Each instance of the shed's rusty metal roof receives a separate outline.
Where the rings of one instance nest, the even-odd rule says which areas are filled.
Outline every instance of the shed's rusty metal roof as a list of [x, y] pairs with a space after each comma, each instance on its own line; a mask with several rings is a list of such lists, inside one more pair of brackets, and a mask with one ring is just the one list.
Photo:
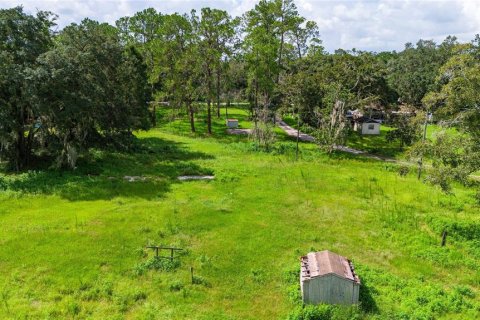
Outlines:
[[338, 276], [355, 282], [360, 283], [360, 280], [354, 271], [352, 263], [346, 258], [330, 251], [325, 250], [318, 252], [311, 252], [301, 258], [301, 274], [303, 279], [308, 279], [323, 276], [329, 274], [334, 274]]

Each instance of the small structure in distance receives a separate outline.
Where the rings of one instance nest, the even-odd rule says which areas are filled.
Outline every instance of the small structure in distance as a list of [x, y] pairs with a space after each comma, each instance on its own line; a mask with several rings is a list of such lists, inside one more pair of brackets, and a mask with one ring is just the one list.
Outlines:
[[231, 129], [239, 128], [238, 127], [238, 119], [227, 119], [226, 122], [227, 127]]
[[317, 304], [321, 303], [338, 304], [358, 304], [359, 298], [360, 280], [354, 271], [352, 263], [346, 258], [330, 251], [325, 250], [318, 252], [311, 252], [301, 258], [301, 263], [300, 280], [303, 302], [307, 304]]
[[214, 180], [215, 178], [215, 176], [211, 175], [186, 175], [182, 176], [178, 176], [178, 178], [177, 179], [181, 181], [198, 180]]
[[361, 133], [363, 135], [379, 135], [380, 133], [380, 129], [381, 123], [378, 121], [370, 118], [364, 117], [361, 117], [354, 119], [354, 131]]

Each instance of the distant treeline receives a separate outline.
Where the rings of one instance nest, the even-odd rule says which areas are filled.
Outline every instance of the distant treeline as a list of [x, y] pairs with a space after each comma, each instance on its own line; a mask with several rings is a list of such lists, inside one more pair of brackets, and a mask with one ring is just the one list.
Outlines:
[[[248, 101], [255, 125], [272, 121], [276, 112], [296, 113], [300, 123], [314, 127], [329, 125], [328, 119], [339, 112], [334, 105], [341, 105], [342, 109], [361, 109], [369, 105], [391, 110], [401, 104], [424, 113], [435, 113], [436, 118], [449, 121], [479, 141], [480, 62], [480, 38], [478, 34], [471, 43], [459, 43], [455, 37], [449, 36], [440, 44], [427, 40], [419, 40], [416, 45], [408, 43], [402, 52], [371, 52], [338, 50], [331, 54], [324, 50], [316, 23], [300, 16], [293, 0], [263, 0], [241, 17], [232, 17], [225, 11], [207, 8], [187, 14], [163, 14], [151, 8], [118, 20], [115, 27], [87, 19], [78, 24], [73, 24], [56, 33], [52, 31], [55, 15], [40, 11], [34, 16], [25, 14], [21, 7], [0, 11], [0, 156], [18, 170], [28, 166], [37, 155], [49, 155], [60, 166], [75, 166], [76, 157], [90, 148], [107, 141], [118, 145], [136, 129], [146, 129], [156, 119], [148, 105], [149, 101], [168, 102], [172, 110], [186, 114], [190, 117], [191, 130], [195, 132], [195, 113], [206, 112], [210, 134], [212, 113], [220, 117], [220, 105], [227, 107], [234, 101]], [[406, 141], [414, 143], [410, 135]]]

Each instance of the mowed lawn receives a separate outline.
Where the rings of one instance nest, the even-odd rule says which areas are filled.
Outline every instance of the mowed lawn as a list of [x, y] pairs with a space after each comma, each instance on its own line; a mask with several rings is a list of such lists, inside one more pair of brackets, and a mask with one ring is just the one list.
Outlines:
[[[295, 162], [295, 143], [282, 135], [271, 152], [256, 151], [253, 143], [245, 137], [225, 135], [223, 119], [215, 119], [213, 136], [205, 136], [205, 121], [199, 118], [196, 135], [190, 134], [188, 121], [178, 120], [138, 134], [140, 141], [138, 151], [130, 153], [95, 152], [89, 161], [72, 172], [34, 171], [17, 175], [0, 175], [0, 258], [0, 319], [286, 319], [298, 303], [291, 297], [297, 286], [287, 275], [298, 272], [300, 256], [312, 250], [331, 250], [352, 259], [363, 282], [361, 313], [368, 319], [478, 319], [480, 315], [480, 213], [474, 198], [475, 190], [456, 186], [453, 195], [445, 195], [436, 188], [416, 180], [414, 173], [401, 178], [395, 165], [360, 159], [340, 154], [329, 157], [323, 154], [312, 144], [302, 143], [300, 160]], [[185, 249], [178, 257], [181, 265], [172, 271], [143, 270], [141, 265], [153, 255], [145, 246], [152, 244], [173, 246]], [[215, 174], [215, 180], [179, 182], [177, 176], [184, 174]], [[243, 127], [249, 126], [244, 110], [232, 109], [229, 116], [240, 118]], [[449, 230], [446, 247], [439, 246], [443, 229]], [[127, 182], [123, 176], [143, 176], [146, 180]], [[197, 282], [191, 285], [191, 266]]]

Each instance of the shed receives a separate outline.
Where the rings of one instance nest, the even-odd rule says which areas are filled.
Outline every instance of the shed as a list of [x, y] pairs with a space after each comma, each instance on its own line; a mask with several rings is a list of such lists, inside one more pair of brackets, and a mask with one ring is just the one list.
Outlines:
[[233, 129], [238, 127], [238, 119], [227, 119], [226, 122], [227, 127], [229, 128], [233, 128]]
[[358, 303], [359, 298], [360, 280], [354, 271], [353, 264], [346, 258], [330, 251], [325, 250], [318, 252], [311, 252], [301, 258], [301, 263], [300, 280], [303, 302], [309, 304], [327, 303], [332, 304], [354, 304]]
[[356, 131], [362, 134], [363, 135], [379, 135], [380, 133], [380, 128], [381, 124], [379, 121], [369, 118], [363, 117], [358, 118], [354, 119], [354, 131]]

